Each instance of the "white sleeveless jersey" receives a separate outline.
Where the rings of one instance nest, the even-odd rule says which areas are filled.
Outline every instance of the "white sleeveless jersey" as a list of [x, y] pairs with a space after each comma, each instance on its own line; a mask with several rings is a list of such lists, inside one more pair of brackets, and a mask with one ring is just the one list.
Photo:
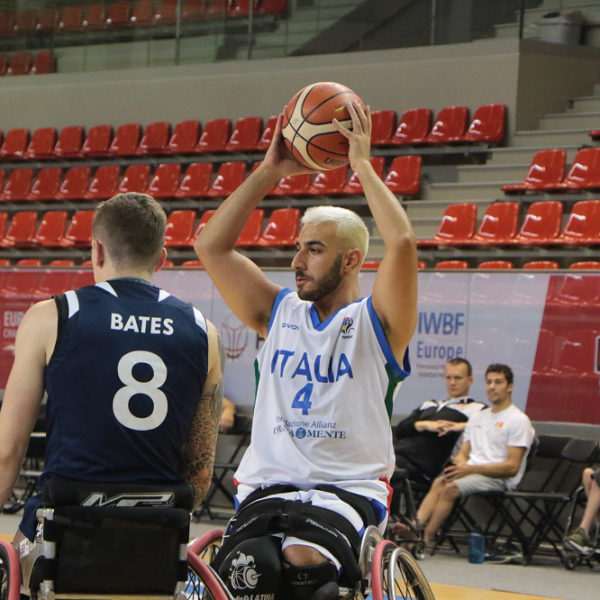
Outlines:
[[322, 323], [312, 303], [299, 299], [296, 293], [284, 288], [276, 297], [267, 338], [257, 357], [255, 364], [257, 383], [251, 442], [235, 475], [235, 481], [245, 489], [279, 483], [290, 483], [304, 490], [325, 482], [387, 504], [389, 490], [386, 480], [391, 477], [395, 466], [390, 419], [394, 394], [400, 383], [410, 372], [407, 352], [402, 368], [397, 362], [386, 339], [370, 297], [361, 299], [342, 308]]

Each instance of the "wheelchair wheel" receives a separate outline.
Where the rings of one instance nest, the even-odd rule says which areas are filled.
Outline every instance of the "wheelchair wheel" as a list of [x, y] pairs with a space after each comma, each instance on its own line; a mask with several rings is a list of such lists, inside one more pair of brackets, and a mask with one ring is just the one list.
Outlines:
[[20, 600], [21, 573], [19, 560], [14, 548], [7, 542], [0, 540], [0, 600]]
[[197, 555], [188, 550], [188, 579], [185, 592], [185, 596], [187, 600], [233, 600], [231, 594], [213, 568]]
[[202, 559], [206, 563], [211, 564], [218, 550], [220, 549], [223, 535], [223, 530], [215, 529], [207, 532], [190, 543], [188, 549], [191, 552]]
[[436, 600], [428, 582], [412, 555], [389, 540], [384, 540], [378, 544], [373, 553], [371, 576], [371, 586], [373, 600]]

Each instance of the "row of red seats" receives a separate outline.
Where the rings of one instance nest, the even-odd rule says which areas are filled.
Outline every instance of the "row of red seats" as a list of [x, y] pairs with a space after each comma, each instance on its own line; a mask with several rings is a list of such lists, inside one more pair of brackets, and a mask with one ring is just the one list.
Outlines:
[[[46, 7], [39, 12], [34, 9], [28, 9], [15, 13], [11, 11], [0, 11], [0, 37], [9, 37], [15, 35], [23, 35], [76, 32], [105, 29], [160, 25], [173, 25], [176, 21], [176, 10], [177, 0], [163, 0], [156, 3], [152, 0], [138, 0], [133, 2], [121, 1], [107, 3], [73, 4], [65, 6], [60, 10], [53, 7]], [[255, 15], [287, 15], [287, 0], [184, 0], [182, 4], [181, 22], [209, 19], [248, 17], [251, 3]]]
[[10, 57], [5, 54], [0, 54], [0, 76], [11, 75], [42, 74], [46, 74], [55, 72], [57, 63], [55, 54], [50, 50], [43, 50], [33, 56], [30, 52], [18, 52], [11, 55]]
[[[163, 121], [148, 124], [145, 128], [136, 123], [121, 124], [114, 133], [111, 125], [94, 125], [85, 134], [83, 126], [76, 125], [65, 127], [58, 133], [55, 127], [45, 127], [34, 130], [30, 137], [28, 129], [18, 128], [7, 131], [0, 149], [0, 159], [10, 160], [97, 157], [121, 157], [146, 155], [210, 153], [250, 151], [264, 151], [270, 145], [277, 116], [271, 116], [264, 125], [261, 117], [241, 117], [233, 127], [230, 118], [209, 119], [203, 126], [196, 120], [179, 121], [172, 129], [170, 123]], [[408, 109], [396, 125], [396, 112], [391, 109], [372, 112], [373, 125], [371, 140], [373, 146], [430, 144], [454, 142], [499, 142], [504, 135], [505, 105], [486, 105], [479, 108], [465, 133], [467, 107], [453, 107], [441, 110], [432, 128], [430, 109]]]
[[[555, 270], [560, 268], [559, 262], [551, 260], [535, 260], [524, 263], [520, 268], [526, 270]], [[498, 270], [515, 269], [514, 262], [507, 260], [489, 260], [481, 262], [477, 265], [477, 269], [484, 270]], [[464, 260], [444, 260], [437, 262], [434, 268], [440, 270], [460, 270], [470, 268], [468, 261]], [[600, 270], [600, 261], [595, 261], [575, 261], [567, 267], [572, 270]]]
[[[185, 171], [180, 163], [161, 163], [153, 173], [149, 164], [135, 164], [127, 166], [123, 174], [120, 165], [104, 165], [97, 168], [92, 176], [92, 167], [80, 166], [69, 168], [63, 176], [63, 170], [57, 166], [40, 169], [36, 177], [32, 168], [21, 168], [12, 170], [6, 179], [4, 170], [0, 170], [0, 202], [88, 200], [104, 200], [116, 194], [129, 192], [148, 193], [158, 199], [181, 198], [224, 197], [230, 195], [245, 179], [248, 169], [247, 161], [229, 161], [221, 164], [217, 170], [212, 162], [190, 163]], [[356, 174], [348, 175], [348, 165], [337, 169], [311, 174], [302, 174], [282, 179], [268, 194], [278, 196], [321, 195], [356, 195], [364, 192]], [[379, 156], [371, 159], [374, 168], [394, 193], [407, 196], [416, 194], [420, 191], [422, 158], [418, 156], [407, 156], [395, 157], [384, 175], [385, 157]], [[254, 162], [252, 169], [256, 168], [260, 162]]]
[[588, 200], [575, 202], [563, 228], [563, 202], [551, 200], [532, 203], [529, 207], [519, 230], [519, 218], [520, 204], [516, 202], [495, 202], [487, 208], [478, 229], [476, 229], [477, 205], [473, 203], [458, 203], [447, 206], [437, 231], [432, 238], [418, 241], [419, 246], [457, 245], [461, 246], [520, 245], [531, 246], [565, 244], [600, 244], [600, 200]]
[[[93, 210], [78, 210], [69, 218], [67, 211], [58, 210], [45, 212], [38, 225], [38, 214], [34, 211], [21, 211], [14, 214], [9, 224], [7, 212], [0, 212], [0, 248], [25, 247], [91, 247]], [[263, 247], [292, 246], [296, 243], [300, 213], [299, 209], [291, 208], [274, 209], [264, 225], [264, 209], [254, 210], [237, 242], [237, 246], [254, 246]], [[215, 211], [211, 210], [205, 211], [197, 223], [198, 211], [187, 209], [172, 211], [168, 217], [165, 238], [165, 247], [191, 247], [196, 237]]]
[[562, 149], [550, 149], [538, 151], [534, 156], [524, 179], [520, 184], [512, 184], [504, 185], [500, 188], [507, 194], [516, 193], [556, 191], [574, 191], [600, 188], [600, 147], [581, 148], [577, 153], [566, 176], [566, 151]]

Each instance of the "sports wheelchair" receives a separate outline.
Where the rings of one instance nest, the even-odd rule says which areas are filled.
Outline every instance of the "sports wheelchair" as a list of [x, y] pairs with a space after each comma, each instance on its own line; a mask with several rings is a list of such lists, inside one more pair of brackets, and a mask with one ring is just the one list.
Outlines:
[[[431, 587], [417, 563], [410, 553], [389, 540], [385, 540], [375, 526], [368, 526], [363, 534], [358, 560], [361, 577], [354, 587], [340, 587], [338, 597], [342, 600], [363, 600], [368, 597], [374, 600], [435, 600]], [[208, 532], [190, 544], [188, 555], [189, 565], [194, 568], [204, 561], [210, 563], [221, 546], [223, 531], [217, 529]], [[219, 580], [225, 598], [232, 599], [231, 594]], [[211, 592], [215, 600], [221, 597], [217, 595], [217, 589], [211, 587]]]
[[226, 600], [230, 598], [218, 576], [205, 561], [200, 560], [196, 552], [188, 552], [190, 513], [193, 501], [193, 489], [186, 484], [172, 486], [164, 485], [101, 484], [50, 478], [44, 482], [42, 493], [42, 507], [37, 510], [38, 528], [32, 554], [30, 576], [22, 583], [21, 565], [17, 552], [10, 543], [0, 540], [0, 600], [19, 600], [21, 591], [33, 600], [51, 600], [63, 598], [111, 600], [117, 597], [121, 599], [173, 600], [200, 599]]

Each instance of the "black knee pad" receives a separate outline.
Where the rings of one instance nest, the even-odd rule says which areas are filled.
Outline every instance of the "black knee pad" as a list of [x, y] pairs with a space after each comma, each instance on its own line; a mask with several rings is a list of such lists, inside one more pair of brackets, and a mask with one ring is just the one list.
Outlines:
[[261, 598], [272, 600], [285, 597], [282, 573], [281, 541], [271, 536], [262, 536], [244, 541], [237, 545], [227, 556], [217, 571], [234, 598], [249, 600]]
[[337, 598], [339, 593], [337, 570], [334, 564], [329, 561], [311, 566], [295, 566], [288, 563], [284, 563], [283, 572], [284, 579], [288, 586], [289, 591], [295, 600], [310, 600], [314, 598], [320, 600], [331, 600]]

